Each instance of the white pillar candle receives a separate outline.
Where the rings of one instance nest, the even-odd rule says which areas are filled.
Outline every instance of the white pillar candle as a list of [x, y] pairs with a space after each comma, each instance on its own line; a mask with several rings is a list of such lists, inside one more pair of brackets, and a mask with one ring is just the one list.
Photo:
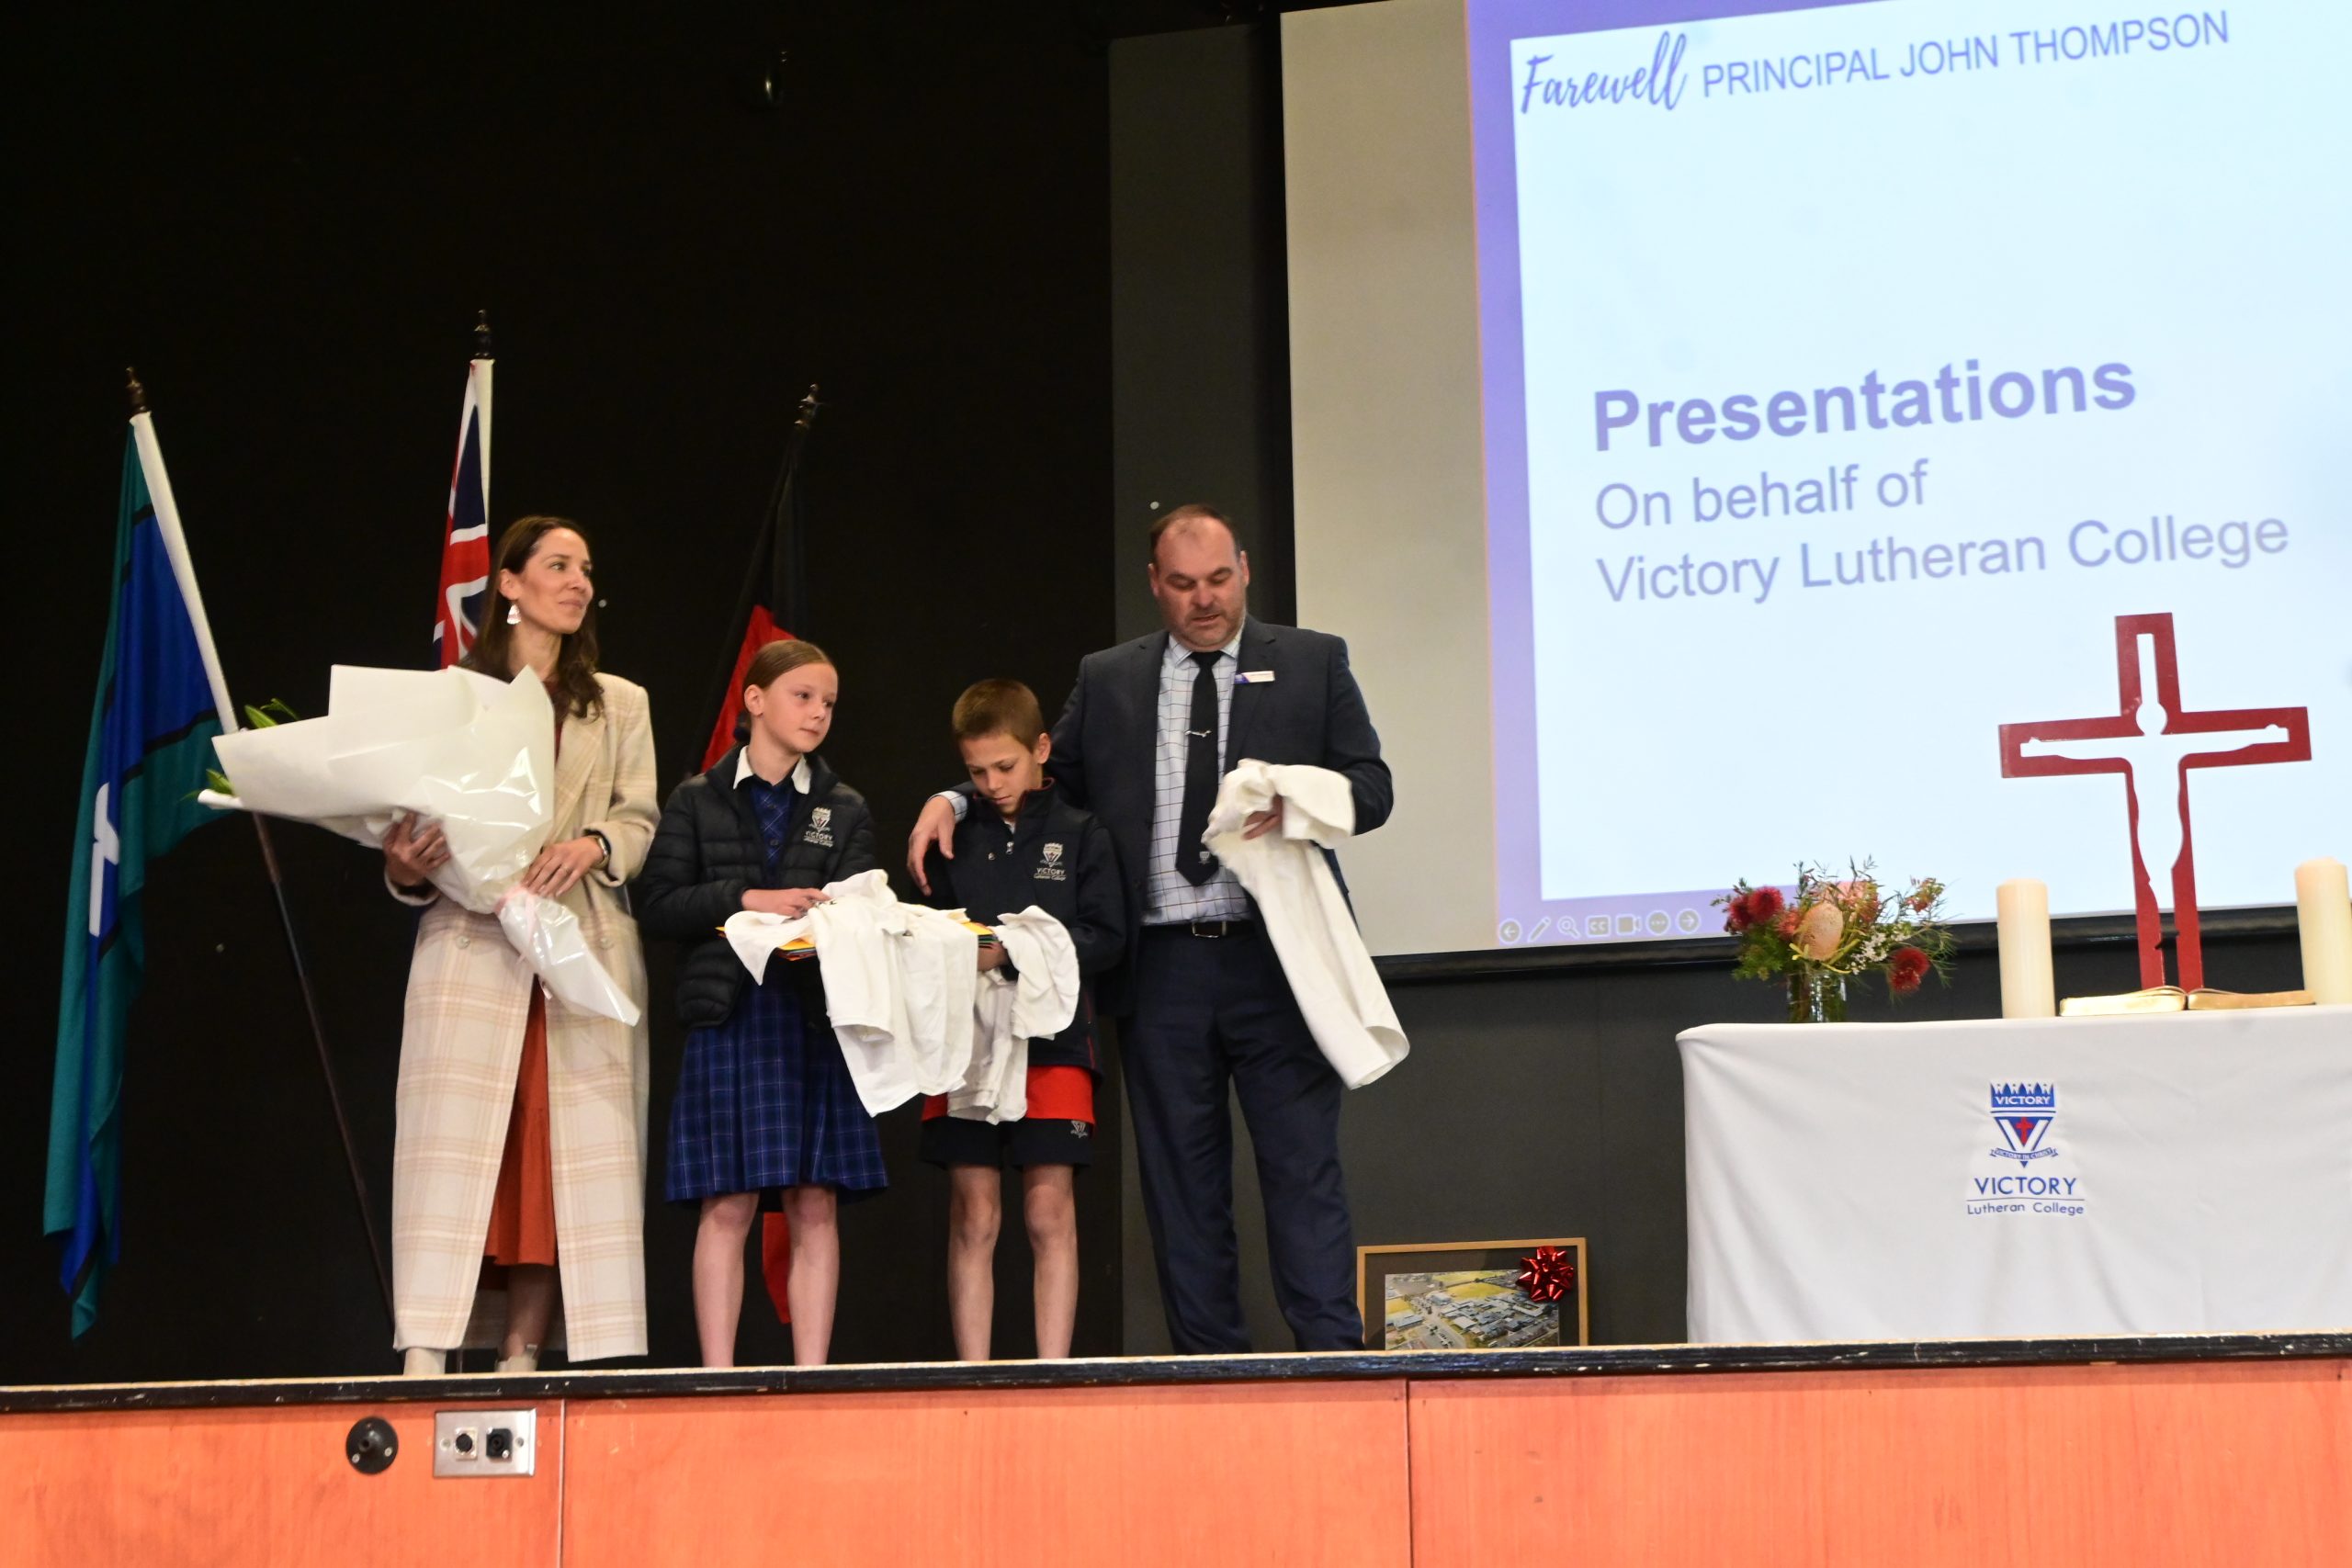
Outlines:
[[1996, 888], [1997, 936], [2004, 1018], [2048, 1018], [2057, 1015], [2047, 886], [2039, 880], [2021, 878], [2002, 882]]
[[2352, 1004], [2352, 897], [2348, 897], [2346, 866], [2334, 859], [2321, 858], [2299, 864], [2295, 874], [2304, 986], [2317, 1004]]

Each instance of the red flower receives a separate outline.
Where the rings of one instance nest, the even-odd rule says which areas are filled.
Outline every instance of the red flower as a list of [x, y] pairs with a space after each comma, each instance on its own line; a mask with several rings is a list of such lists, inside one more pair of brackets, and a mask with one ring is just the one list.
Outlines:
[[1890, 955], [1888, 962], [1889, 985], [1892, 994], [1906, 995], [1918, 989], [1931, 966], [1928, 956], [1918, 948], [1907, 945], [1897, 949]]
[[1781, 939], [1793, 941], [1799, 923], [1799, 912], [1793, 906], [1782, 909], [1773, 924], [1774, 931]]
[[1767, 886], [1738, 893], [1728, 899], [1725, 930], [1733, 933], [1744, 933], [1753, 928], [1770, 925], [1784, 908], [1784, 899], [1778, 888]]

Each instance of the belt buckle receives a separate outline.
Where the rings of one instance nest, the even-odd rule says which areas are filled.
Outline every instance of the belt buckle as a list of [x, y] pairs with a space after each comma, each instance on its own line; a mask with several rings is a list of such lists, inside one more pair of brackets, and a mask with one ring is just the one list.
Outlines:
[[1190, 922], [1190, 932], [1196, 937], [1221, 940], [1229, 936], [1231, 922], [1227, 920], [1202, 920], [1196, 919]]

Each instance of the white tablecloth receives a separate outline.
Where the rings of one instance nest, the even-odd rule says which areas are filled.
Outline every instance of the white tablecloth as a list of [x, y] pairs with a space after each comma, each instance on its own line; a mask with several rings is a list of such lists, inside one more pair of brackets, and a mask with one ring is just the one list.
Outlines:
[[2338, 1329], [2352, 1325], [2352, 1006], [2111, 1018], [1871, 1025], [1712, 1025], [1683, 1032], [1689, 1215], [1689, 1333], [1693, 1341], [1718, 1342]]

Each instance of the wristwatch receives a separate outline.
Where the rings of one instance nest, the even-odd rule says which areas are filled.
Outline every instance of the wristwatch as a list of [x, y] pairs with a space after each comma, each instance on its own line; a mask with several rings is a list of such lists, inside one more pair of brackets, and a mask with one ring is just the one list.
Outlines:
[[608, 838], [602, 831], [593, 829], [586, 829], [583, 836], [594, 838], [599, 843], [602, 852], [598, 863], [599, 867], [609, 866], [611, 860], [611, 845]]

